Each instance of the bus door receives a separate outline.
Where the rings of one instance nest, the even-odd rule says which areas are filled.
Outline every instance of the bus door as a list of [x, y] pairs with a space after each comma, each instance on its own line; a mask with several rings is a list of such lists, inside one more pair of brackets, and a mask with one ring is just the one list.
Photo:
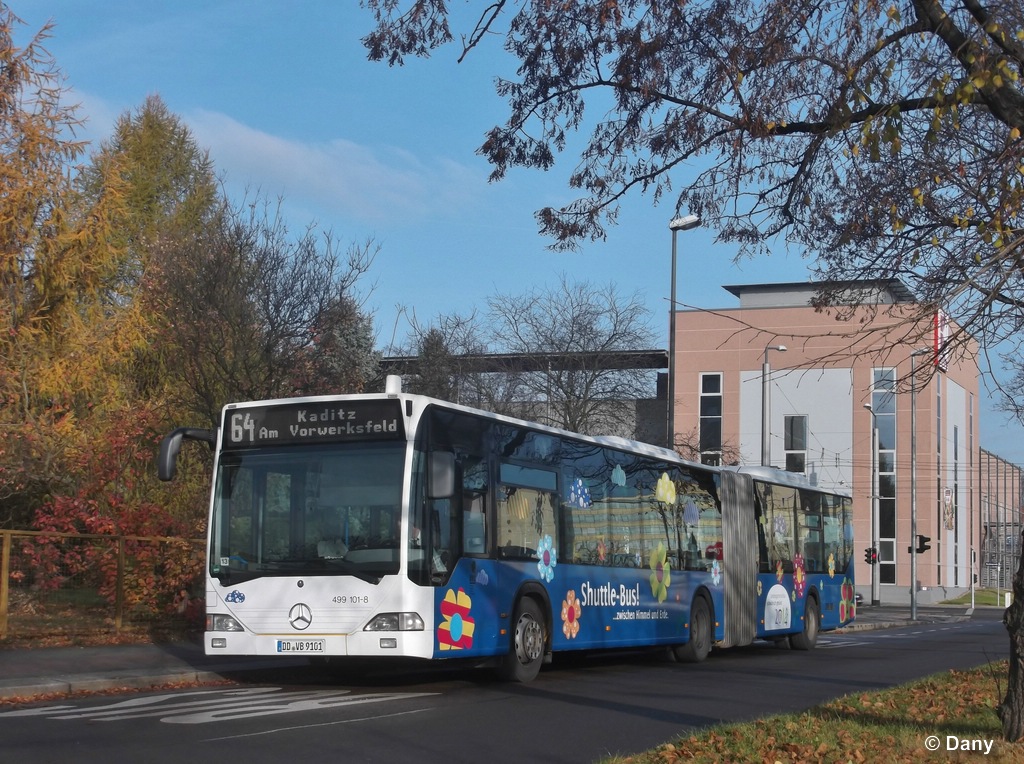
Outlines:
[[724, 639], [719, 646], [726, 647], [750, 644], [755, 639], [759, 617], [758, 607], [757, 576], [759, 560], [757, 521], [755, 514], [753, 478], [749, 475], [733, 471], [722, 471], [721, 475], [720, 496], [722, 504], [723, 545], [728, 575], [723, 576], [725, 609], [724, 618]]

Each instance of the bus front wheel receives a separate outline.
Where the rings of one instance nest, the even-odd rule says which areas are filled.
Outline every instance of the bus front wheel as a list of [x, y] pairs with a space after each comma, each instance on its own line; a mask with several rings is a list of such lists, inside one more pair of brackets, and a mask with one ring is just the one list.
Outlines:
[[712, 626], [710, 609], [705, 598], [698, 596], [693, 603], [690, 614], [689, 640], [686, 644], [674, 646], [673, 651], [676, 659], [681, 662], [694, 663], [702, 661], [707, 657], [711, 649], [712, 637]]
[[790, 648], [796, 650], [812, 650], [815, 646], [819, 629], [819, 608], [817, 600], [809, 596], [805, 607], [804, 622], [804, 630], [800, 633], [789, 636]]
[[500, 672], [504, 679], [519, 682], [529, 682], [536, 678], [540, 670], [546, 647], [546, 631], [545, 622], [540, 608], [533, 598], [525, 597], [518, 602], [515, 613], [509, 651], [502, 660]]

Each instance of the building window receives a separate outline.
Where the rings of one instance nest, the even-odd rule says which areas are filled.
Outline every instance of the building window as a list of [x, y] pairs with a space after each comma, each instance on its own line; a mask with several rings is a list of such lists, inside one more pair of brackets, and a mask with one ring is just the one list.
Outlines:
[[701, 373], [700, 378], [699, 430], [699, 447], [701, 463], [719, 466], [722, 462], [722, 420], [723, 402], [721, 373]]
[[803, 415], [796, 416], [785, 416], [784, 421], [785, 432], [784, 439], [786, 466], [785, 470], [802, 474], [806, 472], [807, 430], [807, 417]]
[[896, 484], [896, 374], [894, 368], [874, 369], [873, 385], [871, 398], [875, 425], [878, 430], [878, 468], [879, 546], [879, 581], [883, 584], [896, 584]]

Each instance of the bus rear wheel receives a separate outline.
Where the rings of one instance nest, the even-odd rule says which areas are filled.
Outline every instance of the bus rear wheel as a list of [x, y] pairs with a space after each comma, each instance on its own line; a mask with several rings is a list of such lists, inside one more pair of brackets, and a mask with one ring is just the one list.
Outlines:
[[809, 597], [805, 606], [804, 623], [804, 630], [800, 633], [791, 635], [789, 639], [790, 647], [795, 650], [810, 650], [815, 647], [819, 629], [819, 608], [817, 600], [813, 597]]
[[515, 613], [509, 651], [503, 658], [500, 668], [500, 675], [506, 680], [524, 683], [534, 680], [539, 672], [542, 664], [546, 647], [546, 625], [540, 608], [533, 598], [525, 597], [518, 602]]
[[690, 614], [689, 640], [686, 644], [674, 646], [673, 652], [678, 662], [694, 663], [703, 661], [710, 654], [712, 639], [712, 628], [710, 608], [705, 598], [698, 596], [693, 603]]

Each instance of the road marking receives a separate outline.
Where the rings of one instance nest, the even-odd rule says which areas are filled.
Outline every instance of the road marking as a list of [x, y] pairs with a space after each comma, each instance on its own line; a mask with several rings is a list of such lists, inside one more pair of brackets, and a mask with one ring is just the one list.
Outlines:
[[863, 645], [869, 644], [869, 642], [864, 640], [844, 639], [827, 639], [825, 640], [819, 640], [817, 644], [817, 648], [824, 649], [837, 649]]
[[408, 711], [369, 717], [339, 720], [315, 724], [303, 725], [264, 730], [251, 733], [203, 739], [198, 742], [211, 742], [253, 737], [284, 732], [345, 724], [387, 719], [419, 713], [430, 709], [423, 708]]
[[279, 687], [200, 691], [165, 694], [133, 699], [95, 707], [81, 708], [65, 705], [0, 713], [0, 717], [41, 716], [63, 720], [116, 721], [154, 717], [165, 723], [178, 724], [200, 724], [274, 715], [369, 704], [434, 696], [440, 693], [409, 693], [353, 694], [348, 690], [326, 690], [283, 692]]

